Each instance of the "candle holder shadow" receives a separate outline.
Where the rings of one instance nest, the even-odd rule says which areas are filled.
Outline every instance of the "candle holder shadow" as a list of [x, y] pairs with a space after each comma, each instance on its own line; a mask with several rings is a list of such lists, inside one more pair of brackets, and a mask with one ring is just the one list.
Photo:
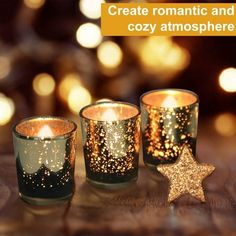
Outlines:
[[[22, 121], [13, 128], [13, 138], [16, 161], [17, 176], [18, 178], [19, 194], [22, 199], [28, 203], [36, 205], [44, 205], [53, 204], [70, 199], [74, 191], [74, 168], [76, 152], [75, 153], [76, 133], [77, 127], [75, 123], [61, 118], [51, 117], [34, 117]], [[45, 132], [45, 136], [41, 136], [43, 135], [42, 131]]]
[[143, 156], [145, 165], [156, 172], [156, 165], [163, 164], [174, 163], [178, 157], [180, 148], [184, 144], [188, 145], [194, 155], [196, 154], [196, 144], [198, 120], [199, 100], [197, 95], [191, 91], [179, 89], [164, 89], [162, 90], [156, 90], [146, 93], [141, 96], [142, 126]]
[[119, 188], [137, 180], [138, 174], [139, 153], [140, 145], [140, 110], [135, 106], [130, 104], [118, 102], [104, 102], [90, 105], [82, 109], [80, 113], [83, 137], [83, 146], [85, 162], [87, 181], [94, 185], [105, 188]]

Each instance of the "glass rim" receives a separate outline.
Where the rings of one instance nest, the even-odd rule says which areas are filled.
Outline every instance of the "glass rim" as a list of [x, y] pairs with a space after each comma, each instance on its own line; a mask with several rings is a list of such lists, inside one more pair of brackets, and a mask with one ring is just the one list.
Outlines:
[[[131, 103], [120, 101], [104, 101], [102, 102], [98, 102], [92, 103], [82, 108], [79, 113], [80, 118], [85, 119], [89, 121], [94, 121], [100, 123], [109, 122], [122, 122], [127, 121], [131, 119], [134, 119], [140, 116], [141, 112], [140, 108], [136, 105]], [[137, 109], [137, 114], [132, 116], [128, 118], [117, 120], [105, 121], [107, 120], [92, 119], [85, 116], [84, 116], [83, 112], [87, 109], [93, 107], [101, 105], [105, 105], [105, 104], [122, 105], [123, 105]]]
[[[62, 117], [52, 116], [32, 116], [21, 120], [14, 125], [12, 129], [13, 132], [18, 138], [30, 140], [50, 141], [53, 140], [62, 140], [71, 136], [71, 134], [75, 132], [77, 129], [77, 125], [75, 122], [68, 119]], [[20, 124], [24, 122], [25, 122], [33, 120], [58, 120], [62, 121], [67, 122], [73, 125], [73, 127], [70, 131], [63, 133], [65, 134], [56, 135], [52, 137], [42, 137], [44, 138], [37, 136], [29, 136], [19, 133], [16, 129], [16, 127]]]
[[155, 93], [167, 91], [174, 91], [181, 92], [187, 94], [189, 94], [195, 97], [196, 99], [197, 100], [193, 102], [188, 104], [189, 105], [181, 106], [172, 107], [175, 109], [175, 108], [179, 108], [188, 106], [192, 106], [198, 104], [199, 104], [200, 100], [198, 95], [194, 92], [190, 90], [185, 89], [171, 88], [166, 88], [162, 89], [159, 89], [151, 90], [142, 94], [140, 97], [140, 103], [143, 105], [155, 108], [166, 108], [162, 106], [152, 105], [144, 102], [143, 99], [144, 97], [150, 94]]

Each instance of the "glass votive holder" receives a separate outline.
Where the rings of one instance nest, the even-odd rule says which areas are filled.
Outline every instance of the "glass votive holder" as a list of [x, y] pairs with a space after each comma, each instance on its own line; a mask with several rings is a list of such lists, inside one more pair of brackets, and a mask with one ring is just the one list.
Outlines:
[[139, 155], [140, 143], [140, 112], [139, 108], [131, 104], [120, 102], [101, 102], [84, 107], [80, 112], [81, 123], [83, 136], [83, 146], [87, 179], [89, 182], [98, 186], [107, 187], [118, 187], [137, 180], [138, 174]]
[[161, 90], [156, 90], [145, 93], [141, 96], [142, 130], [143, 152], [143, 157], [145, 165], [156, 170], [156, 165], [161, 164], [171, 163], [175, 162], [179, 154], [179, 150], [183, 144], [187, 144], [195, 156], [196, 152], [196, 144], [198, 120], [199, 100], [197, 95], [191, 91], [179, 89], [163, 89]]
[[56, 203], [70, 199], [74, 191], [74, 169], [76, 153], [76, 131], [77, 127], [74, 122], [62, 118], [52, 117], [33, 117], [21, 121], [13, 127], [13, 138], [16, 161], [16, 165], [20, 198], [21, 197], [26, 202], [37, 205], [46, 205]]

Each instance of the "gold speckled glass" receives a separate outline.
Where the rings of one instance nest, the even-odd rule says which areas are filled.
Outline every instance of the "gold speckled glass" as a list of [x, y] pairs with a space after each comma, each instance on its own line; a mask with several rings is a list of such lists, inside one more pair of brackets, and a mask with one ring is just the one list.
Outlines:
[[141, 97], [142, 126], [143, 156], [144, 162], [148, 167], [154, 168], [159, 164], [171, 163], [175, 162], [179, 154], [179, 150], [183, 144], [187, 144], [195, 156], [196, 150], [196, 144], [198, 120], [199, 100], [197, 95], [191, 91], [179, 89], [164, 89], [162, 90], [156, 90], [145, 93]]
[[53, 204], [68, 199], [73, 195], [74, 187], [74, 168], [76, 152], [75, 154], [76, 133], [77, 125], [73, 122], [62, 118], [52, 117], [34, 117], [23, 120], [14, 126], [13, 130], [13, 138], [16, 161], [17, 175], [18, 179], [19, 193], [20, 197], [25, 201], [32, 204], [41, 205]]
[[136, 181], [138, 176], [139, 151], [140, 147], [140, 110], [134, 105], [121, 102], [103, 102], [99, 103], [93, 104], [82, 109], [80, 113], [83, 137], [83, 146], [85, 162], [87, 180], [94, 184], [104, 186], [117, 186], [126, 184], [133, 181]]

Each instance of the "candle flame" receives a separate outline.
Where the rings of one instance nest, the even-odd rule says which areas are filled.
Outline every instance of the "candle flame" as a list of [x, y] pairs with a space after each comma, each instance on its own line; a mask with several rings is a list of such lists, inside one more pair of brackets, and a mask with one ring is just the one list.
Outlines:
[[172, 108], [177, 106], [177, 102], [174, 96], [169, 96], [171, 95], [167, 96], [164, 100], [161, 105], [163, 107]]
[[51, 129], [48, 125], [44, 125], [40, 130], [39, 129], [38, 136], [43, 138], [46, 137], [52, 137], [54, 135], [52, 130]]
[[102, 120], [109, 121], [113, 121], [118, 119], [116, 114], [114, 110], [110, 108], [106, 110], [102, 115]]

